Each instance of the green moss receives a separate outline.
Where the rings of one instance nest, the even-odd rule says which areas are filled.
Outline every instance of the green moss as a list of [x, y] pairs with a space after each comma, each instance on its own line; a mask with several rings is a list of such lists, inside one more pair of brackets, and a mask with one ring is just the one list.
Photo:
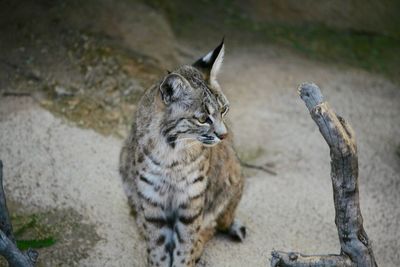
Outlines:
[[54, 232], [52, 230], [50, 225], [46, 225], [43, 221], [43, 214], [30, 214], [24, 215], [20, 214], [16, 215], [14, 214], [12, 217], [12, 221], [14, 230], [14, 234], [19, 248], [24, 250], [30, 247], [27, 244], [32, 243], [34, 247], [31, 248], [38, 248], [34, 245], [38, 245], [42, 243], [44, 246], [46, 242], [42, 242], [48, 240], [54, 240], [51, 245], [55, 243], [54, 237], [53, 236]]
[[[23, 251], [29, 248], [36, 249], [39, 253], [39, 260], [36, 266], [40, 267], [45, 266], [73, 266], [78, 261], [87, 257], [89, 251], [100, 239], [97, 233], [94, 225], [88, 224], [81, 215], [72, 209], [56, 209], [37, 211], [34, 213], [29, 212], [29, 209], [9, 198], [7, 202], [10, 213], [17, 245]], [[4, 263], [0, 258], [0, 267]]]
[[305, 25], [296, 27], [292, 26], [265, 24], [260, 24], [258, 31], [264, 39], [279, 44], [286, 45], [303, 54], [311, 58], [325, 61], [346, 64], [356, 67], [362, 68], [366, 70], [380, 73], [385, 75], [397, 81], [400, 73], [400, 40], [393, 37], [375, 34], [347, 31], [343, 31], [327, 28], [321, 25]]
[[[18, 226], [18, 229], [14, 231], [14, 236], [15, 236], [18, 248], [22, 250], [26, 250], [29, 248], [36, 249], [49, 247], [55, 244], [56, 242], [55, 238], [47, 233], [52, 231], [48, 230], [49, 226], [43, 225], [39, 223], [39, 219], [38, 215], [34, 214], [33, 215], [23, 216], [16, 216], [13, 218], [14, 226]], [[33, 235], [33, 239], [20, 239], [25, 235], [30, 232], [31, 237]], [[43, 236], [48, 236], [44, 238]]]
[[30, 248], [33, 249], [37, 249], [49, 247], [55, 244], [56, 242], [56, 240], [54, 238], [50, 237], [48, 238], [42, 239], [24, 240], [17, 240], [17, 245], [20, 250], [26, 250]]
[[[14, 224], [19, 224], [23, 224], [17, 230], [14, 231], [15, 238], [16, 237], [17, 238], [24, 234], [27, 230], [31, 229], [36, 226], [37, 226], [37, 216], [35, 215], [31, 215], [26, 218], [20, 217], [15, 217], [13, 218]], [[24, 223], [21, 223], [21, 219], [23, 221], [24, 219], [28, 219], [28, 221]]]

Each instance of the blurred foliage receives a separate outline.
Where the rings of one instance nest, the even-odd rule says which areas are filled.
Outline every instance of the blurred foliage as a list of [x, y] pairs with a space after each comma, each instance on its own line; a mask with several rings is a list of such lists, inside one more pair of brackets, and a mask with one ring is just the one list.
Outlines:
[[259, 22], [251, 18], [248, 14], [244, 13], [234, 0], [222, 0], [212, 1], [208, 0], [194, 1], [185, 1], [181, 0], [175, 1], [150, 0], [145, 2], [155, 8], [163, 10], [170, 21], [175, 32], [179, 37], [188, 38], [218, 38], [225, 34], [231, 39], [250, 42], [256, 40], [286, 47], [314, 59], [330, 62], [342, 63], [383, 74], [395, 81], [400, 82], [400, 36], [390, 36], [382, 34], [364, 31], [344, 30], [329, 28], [321, 24], [314, 24], [290, 25], [282, 23]]
[[400, 72], [400, 41], [392, 37], [362, 32], [342, 31], [327, 28], [320, 25], [311, 25], [299, 27], [276, 25], [260, 25], [257, 31], [263, 33], [264, 38], [276, 43], [286, 45], [314, 59], [332, 61], [338, 63], [343, 63], [384, 74], [394, 79], [398, 79]]
[[[87, 224], [82, 216], [73, 209], [55, 209], [37, 212], [36, 213], [26, 212], [26, 207], [21, 206], [21, 204], [10, 199], [7, 202], [11, 215], [11, 219], [18, 248], [24, 251], [30, 248], [39, 250], [39, 257], [36, 267], [53, 266], [76, 266], [78, 261], [88, 257], [88, 252], [100, 239], [96, 231], [95, 225]], [[4, 266], [5, 262], [0, 258], [0, 266]]]
[[17, 245], [20, 250], [26, 250], [30, 248], [32, 249], [36, 249], [49, 247], [55, 244], [56, 242], [56, 240], [54, 238], [50, 237], [51, 238], [32, 240], [17, 240]]
[[[29, 248], [36, 249], [49, 247], [55, 244], [56, 242], [55, 238], [49, 233], [50, 231], [48, 226], [43, 225], [39, 223], [39, 216], [34, 214], [29, 216], [14, 216], [13, 219], [14, 224], [18, 227], [14, 232], [18, 248], [22, 250], [26, 250]], [[26, 238], [28, 235], [30, 238]]]

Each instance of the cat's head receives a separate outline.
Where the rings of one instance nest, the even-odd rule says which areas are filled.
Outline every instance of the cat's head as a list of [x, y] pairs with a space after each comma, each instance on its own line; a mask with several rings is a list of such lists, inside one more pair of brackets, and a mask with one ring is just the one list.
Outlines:
[[217, 81], [217, 76], [221, 68], [224, 55], [224, 42], [222, 41], [220, 45], [203, 57], [198, 60], [191, 66], [185, 65], [170, 73], [163, 79], [159, 86], [159, 95], [164, 107], [164, 117], [161, 126], [161, 133], [166, 139], [169, 144], [174, 147], [180, 142], [199, 142], [205, 145], [210, 146], [217, 144], [227, 137], [228, 132], [224, 122], [224, 117], [229, 109], [229, 103], [223, 94]]

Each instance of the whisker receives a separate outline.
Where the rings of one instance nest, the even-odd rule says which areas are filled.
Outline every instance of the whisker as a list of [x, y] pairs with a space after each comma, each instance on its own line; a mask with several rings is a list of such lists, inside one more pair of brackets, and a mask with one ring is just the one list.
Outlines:
[[197, 140], [195, 138], [191, 137], [181, 137], [183, 138], [179, 138], [175, 140], [171, 141], [168, 142], [171, 143], [179, 141], [192, 140]]

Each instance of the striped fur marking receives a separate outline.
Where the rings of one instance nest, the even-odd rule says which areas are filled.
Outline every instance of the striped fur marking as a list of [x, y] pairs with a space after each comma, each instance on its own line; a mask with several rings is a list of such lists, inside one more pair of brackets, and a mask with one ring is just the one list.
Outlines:
[[198, 216], [201, 216], [203, 212], [203, 208], [201, 208], [197, 213], [192, 216], [180, 216], [179, 219], [180, 222], [186, 225], [191, 224], [198, 218], [200, 217]]
[[141, 181], [149, 185], [154, 186], [153, 181], [152, 183], [149, 179], [142, 175], [140, 175], [139, 178]]
[[164, 207], [163, 203], [158, 202], [155, 200], [149, 197], [144, 195], [141, 191], [138, 191], [138, 193], [139, 197], [145, 201], [147, 203], [155, 207], [160, 207], [158, 208], [164, 209]]

